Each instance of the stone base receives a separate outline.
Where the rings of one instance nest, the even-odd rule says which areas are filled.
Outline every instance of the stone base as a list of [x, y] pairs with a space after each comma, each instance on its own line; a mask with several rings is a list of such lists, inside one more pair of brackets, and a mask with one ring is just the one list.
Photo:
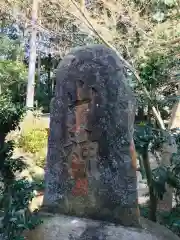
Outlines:
[[180, 238], [175, 235], [170, 231], [166, 228], [160, 225], [143, 218], [141, 218], [141, 224], [142, 228], [132, 228], [120, 226], [115, 226], [115, 225], [103, 222], [94, 221], [87, 219], [66, 216], [60, 215], [51, 215], [42, 213], [43, 224], [34, 230], [29, 232], [25, 234], [26, 240], [180, 240]]

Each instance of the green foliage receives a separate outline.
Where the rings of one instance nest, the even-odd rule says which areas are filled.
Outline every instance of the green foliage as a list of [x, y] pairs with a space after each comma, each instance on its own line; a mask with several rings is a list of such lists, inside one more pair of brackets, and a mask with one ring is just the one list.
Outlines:
[[0, 47], [1, 59], [4, 60], [6, 59], [9, 60], [13, 61], [20, 60], [23, 56], [24, 55], [23, 50], [19, 41], [20, 40], [13, 40], [4, 35], [1, 35], [0, 38]]
[[[169, 51], [165, 52], [153, 51], [149, 51], [142, 57], [138, 60], [137, 65], [142, 82], [141, 84], [135, 84], [135, 90], [138, 95], [138, 100], [139, 106], [147, 107], [151, 105], [157, 106], [161, 113], [163, 118], [168, 118], [168, 114], [166, 112], [167, 107], [171, 108], [175, 101], [177, 101], [177, 98], [174, 91], [176, 89], [175, 85], [171, 80], [174, 74], [174, 70], [178, 65], [177, 61], [174, 55]], [[151, 102], [145, 97], [142, 91], [142, 84], [145, 86], [149, 93], [151, 97]], [[172, 102], [172, 97], [176, 97], [176, 100]], [[171, 97], [171, 102], [170, 100]]]
[[18, 102], [22, 104], [24, 100], [25, 86], [26, 81], [27, 77], [27, 70], [24, 64], [18, 60], [20, 52], [20, 47], [17, 43], [16, 41], [10, 40], [9, 38], [2, 36], [4, 37], [0, 37], [0, 50], [1, 54], [0, 67], [0, 93], [7, 98], [7, 97], [11, 98], [10, 102]]
[[173, 137], [176, 137], [176, 141], [178, 148], [178, 149], [177, 153], [173, 154], [172, 159], [171, 157], [171, 162], [169, 165], [163, 166], [158, 167], [152, 171], [153, 177], [153, 182], [154, 188], [156, 192], [158, 197], [161, 199], [163, 198], [163, 195], [166, 191], [165, 185], [166, 183], [173, 187], [175, 189], [175, 193], [176, 203], [178, 206], [180, 203], [180, 144], [179, 143], [180, 133]]
[[22, 105], [21, 103], [13, 103], [12, 99], [9, 95], [1, 94], [0, 97], [0, 130], [1, 134], [5, 134], [5, 135], [12, 130], [16, 130], [14, 129], [18, 126], [19, 122], [23, 116], [25, 110]]
[[161, 167], [157, 167], [156, 169], [152, 170], [152, 179], [153, 179], [152, 183], [155, 195], [156, 195], [158, 199], [162, 200], [163, 198], [163, 196], [166, 191], [166, 187], [165, 185], [168, 181], [168, 168], [163, 166], [159, 166]]
[[15, 240], [24, 239], [22, 236], [24, 230], [30, 230], [37, 226], [37, 225], [41, 223], [41, 220], [36, 216], [31, 214], [28, 209], [29, 202], [33, 199], [34, 195], [34, 191], [37, 187], [37, 184], [32, 182], [32, 183], [24, 179], [20, 179], [22, 180], [17, 180], [12, 183], [10, 188], [8, 188], [8, 193], [6, 188], [5, 190], [4, 188], [3, 196], [1, 200], [4, 211], [4, 217], [2, 222], [1, 231], [2, 232], [4, 237], [7, 237], [7, 239]]
[[[178, 8], [178, 0], [161, 0], [157, 1], [151, 0], [134, 0], [135, 3], [137, 7], [143, 8], [144, 12], [143, 10], [144, 15], [145, 13], [148, 14], [151, 20], [157, 23], [161, 23], [165, 21], [166, 20], [171, 9], [175, 9]], [[146, 6], [145, 8], [143, 7]]]
[[27, 78], [27, 70], [24, 65], [21, 62], [8, 60], [2, 60], [4, 61], [0, 61], [0, 80], [1, 92], [6, 95], [9, 94], [13, 99], [21, 101], [24, 97], [25, 89], [25, 82]]
[[135, 143], [137, 152], [140, 154], [142, 154], [144, 150], [144, 149], [147, 145], [149, 151], [153, 152], [161, 147], [161, 146], [166, 139], [164, 131], [158, 129], [154, 127], [150, 124], [141, 123], [136, 125], [135, 124], [134, 139]]
[[[0, 231], [3, 239], [12, 240], [23, 240], [22, 234], [25, 229], [30, 229], [39, 223], [39, 219], [28, 212], [29, 201], [32, 199], [33, 195], [34, 184], [29, 183], [24, 180], [16, 180], [16, 173], [22, 171], [26, 166], [22, 160], [13, 158], [14, 143], [10, 141], [6, 141], [6, 137], [10, 131], [14, 130], [18, 127], [19, 123], [23, 116], [25, 110], [23, 98], [18, 97], [22, 94], [21, 84], [26, 80], [26, 70], [24, 65], [16, 60], [19, 56], [15, 56], [16, 49], [14, 43], [7, 38], [1, 39], [1, 43], [0, 48], [3, 54], [3, 58], [0, 63], [0, 88], [1, 86], [0, 102], [0, 167], [2, 187], [0, 195], [0, 207], [2, 214], [2, 218]], [[11, 46], [10, 50], [7, 49]]]
[[[25, 81], [25, 66], [16, 68], [21, 64], [16, 61], [7, 60], [3, 59], [0, 63], [0, 87], [1, 91], [0, 98], [0, 131], [1, 135], [0, 140], [0, 156], [1, 160], [0, 169], [4, 176], [11, 176], [11, 181], [13, 178], [13, 172], [10, 166], [7, 166], [6, 160], [9, 160], [9, 155], [12, 151], [12, 143], [6, 143], [5, 140], [7, 135], [10, 131], [15, 130], [24, 114], [25, 110], [23, 102], [19, 97], [21, 92], [19, 87], [23, 80]], [[0, 38], [4, 41], [3, 43], [7, 40], [8, 42], [7, 46], [2, 44], [1, 47], [5, 51], [2, 53], [8, 52], [9, 42], [11, 41], [6, 38]], [[3, 55], [4, 59], [7, 55]], [[13, 41], [11, 43], [13, 46]], [[6, 181], [6, 178], [3, 179]], [[21, 72], [22, 69], [22, 74]]]
[[36, 102], [37, 100], [38, 106], [39, 108], [43, 107], [43, 112], [48, 113], [50, 111], [49, 106], [50, 106], [50, 102], [51, 98], [50, 98], [48, 93], [48, 89], [47, 78], [44, 84], [43, 82], [39, 82], [36, 84], [35, 97]]
[[[170, 113], [169, 109], [172, 109], [173, 101], [169, 101], [169, 99], [175, 96], [175, 91], [174, 93], [175, 86], [172, 82], [173, 71], [177, 66], [175, 58], [172, 53], [171, 55], [169, 49], [165, 52], [160, 52], [156, 50], [146, 52], [144, 56], [137, 61], [138, 68], [140, 76], [142, 80], [143, 84], [149, 92], [152, 100], [151, 103], [144, 95], [142, 91], [142, 86], [137, 84], [135, 85], [135, 89], [138, 95], [139, 109], [144, 111], [140, 111], [140, 113], [144, 118], [144, 114], [146, 114], [146, 119], [140, 119], [141, 123], [136, 125], [135, 130], [134, 138], [139, 158], [141, 170], [139, 171], [143, 172], [143, 167], [144, 167], [147, 179], [149, 190], [152, 189], [154, 190], [150, 192], [150, 197], [149, 208], [148, 217], [152, 211], [155, 210], [151, 207], [156, 205], [152, 202], [152, 199], [160, 199], [162, 200], [165, 192], [166, 192], [166, 187], [165, 187], [167, 183], [176, 188], [176, 195], [179, 195], [179, 181], [175, 173], [174, 169], [177, 169], [177, 165], [171, 164], [167, 166], [160, 166], [155, 169], [151, 170], [149, 162], [146, 164], [148, 157], [145, 160], [146, 152], [151, 152], [159, 165], [162, 160], [159, 154], [162, 150], [164, 142], [168, 142], [168, 139], [171, 138], [171, 132], [159, 129], [154, 118], [152, 114], [151, 107], [152, 105], [157, 107], [163, 119], [168, 119]], [[177, 154], [173, 157], [177, 159]], [[176, 101], [177, 101], [177, 97], [175, 97]]]
[[46, 154], [47, 136], [47, 132], [45, 129], [41, 129], [37, 128], [35, 129], [30, 129], [29, 131], [25, 132], [22, 133], [19, 139], [18, 146], [18, 147], [22, 148], [24, 152], [31, 153], [34, 155], [35, 162], [38, 166], [43, 167], [44, 167]]
[[46, 128], [41, 119], [35, 116], [36, 117], [31, 117], [33, 118], [23, 122], [22, 129], [18, 142], [17, 146], [27, 153], [31, 153], [36, 165], [38, 165], [40, 167], [44, 167], [47, 150], [47, 145], [48, 133]]
[[56, 57], [52, 56], [50, 54], [47, 56], [45, 56], [41, 58], [41, 64], [39, 71], [41, 70], [41, 74], [40, 75], [38, 80], [37, 78], [35, 89], [35, 94], [34, 98], [37, 103], [37, 107], [40, 108], [42, 108], [43, 112], [47, 113], [51, 110], [49, 108], [51, 99], [53, 95], [55, 81], [54, 74], [55, 70], [57, 67], [61, 59]]
[[[14, 84], [18, 84], [24, 83], [27, 77], [27, 70], [24, 65], [24, 64], [18, 61], [6, 60], [4, 60], [0, 62], [0, 69], [1, 83], [4, 87], [4, 91], [6, 91], [6, 89], [5, 89], [7, 86], [10, 87]], [[17, 80], [18, 78], [18, 82]]]
[[3, 148], [1, 148], [0, 155], [2, 160], [0, 166], [1, 174], [4, 179], [2, 180], [6, 183], [9, 184], [10, 181], [14, 179], [14, 173], [17, 171], [22, 171], [26, 165], [22, 162], [21, 158], [15, 159], [11, 156], [13, 156], [14, 142], [10, 141], [8, 141], [4, 143]]
[[[175, 197], [178, 213], [176, 214], [174, 208], [171, 213], [160, 212], [162, 213], [157, 212], [156, 215], [158, 219], [160, 218], [163, 224], [170, 228], [173, 231], [180, 235], [180, 224], [179, 219], [180, 213], [178, 207], [180, 204], [180, 135], [175, 129], [171, 132], [167, 133], [166, 131], [161, 131], [145, 124], [141, 124], [136, 126], [135, 133], [135, 138], [136, 148], [139, 154], [142, 155], [148, 145], [148, 150], [152, 153], [161, 149], [163, 143], [167, 141], [170, 133], [175, 138], [178, 149], [177, 153], [173, 154], [170, 165], [161, 166], [160, 164], [156, 169], [151, 170], [151, 174], [152, 178], [150, 183], [153, 188], [153, 193], [156, 198], [162, 200], [165, 192], [166, 192], [166, 184], [168, 184], [174, 188]], [[150, 208], [144, 209], [144, 206], [141, 210], [143, 216], [148, 217], [150, 212]]]
[[35, 164], [40, 167], [43, 168], [45, 167], [47, 152], [47, 147], [46, 149], [47, 141], [47, 137], [44, 145], [43, 148], [38, 151], [35, 155], [34, 157], [35, 161]]
[[3, 178], [3, 185], [0, 190], [1, 190], [0, 201], [0, 209], [3, 214], [2, 215], [3, 218], [1, 224], [0, 232], [6, 240], [23, 240], [24, 238], [22, 237], [24, 230], [30, 230], [40, 224], [41, 220], [36, 216], [29, 212], [29, 203], [35, 195], [34, 194], [34, 190], [42, 188], [42, 183], [37, 184], [37, 182], [30, 182], [24, 179], [16, 180], [15, 175], [23, 170], [27, 167], [20, 157], [17, 159], [13, 158], [13, 154], [14, 142], [8, 142], [4, 144], [4, 150], [6, 157], [3, 166], [1, 167], [1, 171]]
[[36, 128], [38, 129], [31, 129], [28, 131], [22, 134], [19, 141], [19, 147], [23, 148], [25, 152], [29, 152], [34, 154], [35, 153], [39, 152], [45, 145], [47, 141], [47, 132], [45, 130]]
[[173, 232], [179, 236], [180, 236], [180, 207], [178, 206], [174, 207], [171, 211], [172, 212], [161, 212], [159, 213], [160, 219], [160, 223], [166, 226], [167, 227]]
[[144, 218], [148, 218], [149, 214], [149, 208], [146, 206], [139, 205], [140, 215], [144, 217]]
[[139, 66], [140, 76], [143, 82], [143, 85], [150, 91], [155, 88], [160, 87], [168, 80], [170, 64], [172, 63], [172, 59], [167, 54], [167, 57], [164, 53], [152, 52], [148, 52], [150, 53], [146, 53], [146, 59], [139, 60]]

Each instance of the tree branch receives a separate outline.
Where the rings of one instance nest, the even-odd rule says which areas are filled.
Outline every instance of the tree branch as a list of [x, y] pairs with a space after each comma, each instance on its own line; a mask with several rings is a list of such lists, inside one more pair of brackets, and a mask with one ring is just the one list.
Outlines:
[[[143, 91], [148, 99], [152, 102], [150, 95], [146, 88], [146, 87], [143, 86], [141, 79], [137, 71], [121, 56], [116, 48], [103, 38], [103, 36], [96, 30], [85, 12], [86, 11], [82, 11], [82, 10], [74, 0], [70, 0], [72, 3], [80, 13], [83, 17], [87, 26], [91, 29], [94, 33], [102, 42], [103, 43], [110, 48], [117, 54], [120, 59], [129, 70], [133, 73], [136, 78], [138, 82], [141, 86]], [[161, 129], [165, 129], [164, 123], [160, 115], [157, 110], [154, 106], [152, 106], [152, 110], [153, 114], [157, 121]]]
[[180, 42], [180, 37], [177, 38], [172, 40], [169, 40], [171, 41], [161, 43], [161, 46], [170, 45], [175, 44]]

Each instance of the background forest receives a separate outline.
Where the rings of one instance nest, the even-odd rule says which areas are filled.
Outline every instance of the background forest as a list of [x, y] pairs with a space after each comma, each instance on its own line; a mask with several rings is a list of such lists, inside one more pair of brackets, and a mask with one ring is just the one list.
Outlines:
[[[25, 171], [27, 159], [31, 159], [36, 168], [43, 172], [47, 143], [47, 124], [45, 120], [49, 109], [49, 105], [54, 93], [55, 81], [55, 72], [58, 64], [66, 53], [73, 47], [94, 43], [102, 43], [115, 50], [128, 70], [128, 81], [134, 90], [138, 104], [135, 122], [135, 133], [134, 137], [139, 165], [137, 169], [148, 189], [148, 203], [141, 205], [142, 215], [167, 226], [180, 236], [180, 131], [180, 4], [180, 0], [83, 0], [53, 0], [49, 1], [39, 0], [1, 0], [0, 5], [0, 115], [0, 164], [2, 188], [1, 193], [2, 227], [10, 239], [20, 239], [23, 229], [32, 227], [37, 224], [33, 216], [27, 211], [29, 202], [34, 196], [34, 189], [38, 191], [43, 188], [42, 177], [38, 178], [31, 166], [32, 179], [31, 185], [27, 179], [19, 180], [19, 172]], [[32, 97], [33, 107], [33, 116], [28, 119], [23, 118], [27, 108], [27, 84], [31, 75], [35, 78], [34, 93]], [[29, 68], [34, 53], [35, 72]], [[18, 204], [23, 195], [25, 200]], [[22, 154], [26, 161], [18, 157]], [[21, 209], [28, 215], [22, 215]]]

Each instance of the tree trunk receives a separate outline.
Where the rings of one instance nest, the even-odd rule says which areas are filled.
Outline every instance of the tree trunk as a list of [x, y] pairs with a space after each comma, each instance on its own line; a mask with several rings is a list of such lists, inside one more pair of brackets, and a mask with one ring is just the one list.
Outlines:
[[37, 74], [38, 75], [37, 78], [38, 83], [40, 83], [41, 78], [40, 80], [41, 76], [41, 53], [39, 49], [38, 54], [38, 62], [37, 67], [38, 65]]
[[[175, 105], [173, 108], [172, 112], [172, 116], [169, 122], [169, 124], [168, 128], [171, 129], [176, 128], [180, 128], [180, 99]], [[179, 83], [178, 91], [177, 95], [180, 96], [180, 85]]]
[[38, 6], [38, 0], [33, 0], [32, 13], [32, 30], [30, 44], [30, 51], [29, 62], [28, 81], [27, 90], [26, 103], [26, 107], [29, 109], [33, 109], [34, 105], [34, 91], [35, 79], [36, 61], [36, 43], [37, 27], [36, 22], [37, 24]]
[[156, 222], [156, 218], [157, 204], [157, 199], [154, 193], [154, 190], [152, 184], [152, 173], [149, 160], [148, 150], [148, 146], [146, 147], [145, 147], [142, 155], [144, 166], [145, 171], [148, 185], [150, 198], [149, 205], [149, 220]]
[[[164, 144], [162, 154], [161, 164], [162, 166], [171, 164], [170, 163], [170, 159], [171, 161], [172, 154], [177, 152], [177, 148], [175, 140], [170, 136], [168, 141]], [[159, 201], [158, 205], [158, 209], [161, 210], [166, 210], [168, 211], [172, 209], [172, 201], [173, 189], [169, 186], [167, 184], [166, 188], [167, 192], [164, 194], [163, 199], [162, 201]], [[176, 128], [180, 128], [180, 101], [178, 101], [174, 106], [172, 110], [172, 113], [170, 121], [169, 120], [168, 130]], [[180, 83], [179, 85], [177, 96], [178, 95], [179, 97], [180, 93]]]
[[49, 52], [48, 59], [47, 71], [48, 77], [48, 93], [49, 103], [51, 101], [52, 95], [52, 89], [51, 74], [51, 70], [52, 60], [51, 55]]

